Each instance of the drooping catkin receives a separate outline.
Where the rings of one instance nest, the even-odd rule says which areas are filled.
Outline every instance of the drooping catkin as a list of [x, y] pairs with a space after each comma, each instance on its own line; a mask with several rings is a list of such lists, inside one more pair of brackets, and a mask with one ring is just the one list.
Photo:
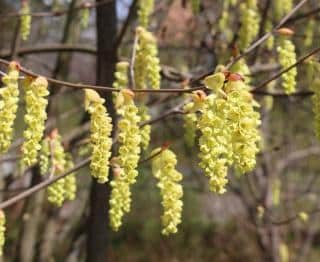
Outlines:
[[[272, 50], [274, 46], [274, 36], [272, 35], [270, 35], [268, 39], [266, 41], [266, 46], [268, 50]], [[267, 33], [272, 31], [273, 27], [272, 22], [269, 20], [266, 21], [265, 29]]]
[[184, 105], [183, 109], [185, 113], [183, 117], [184, 119], [184, 139], [186, 143], [187, 146], [191, 148], [194, 146], [196, 137], [197, 123], [197, 116], [193, 108], [194, 108], [194, 104], [193, 102], [189, 102]]
[[164, 211], [162, 217], [162, 221], [163, 227], [162, 234], [167, 235], [175, 233], [178, 231], [177, 227], [181, 222], [181, 218], [183, 203], [181, 199], [183, 195], [183, 189], [179, 182], [182, 180], [182, 174], [176, 170], [176, 166], [177, 162], [176, 156], [173, 152], [167, 149], [158, 148], [152, 151], [151, 155], [155, 155], [152, 160], [152, 173], [158, 180], [157, 186], [160, 188], [160, 192], [162, 197], [162, 204]]
[[139, 127], [140, 117], [138, 114], [138, 109], [135, 105], [133, 99], [134, 97], [134, 93], [128, 89], [124, 89], [119, 93], [118, 97], [123, 103], [119, 105], [118, 112], [121, 117], [118, 123], [119, 137], [119, 147], [117, 160], [118, 166], [116, 179], [115, 179], [110, 183], [112, 188], [110, 202], [110, 209], [109, 211], [111, 227], [116, 231], [118, 230], [122, 222], [121, 222], [123, 214], [130, 211], [131, 201], [131, 195], [130, 186], [136, 182], [136, 178], [138, 174], [137, 168], [140, 155], [140, 147], [141, 139]]
[[191, 7], [194, 14], [194, 15], [198, 15], [200, 10], [200, 0], [191, 0]]
[[5, 214], [3, 210], [0, 210], [0, 257], [4, 256], [3, 255], [3, 250], [5, 242], [6, 223], [6, 219]]
[[293, 6], [293, 0], [275, 0], [277, 1], [273, 1], [274, 7], [273, 12], [276, 20], [279, 20], [286, 15], [292, 10]]
[[[140, 128], [141, 144], [143, 150], [147, 150], [148, 147], [150, 143], [151, 129], [151, 125], [147, 124]], [[141, 119], [141, 122], [149, 121], [151, 118], [148, 107], [144, 105], [140, 105], [138, 108], [139, 112], [139, 115]]]
[[[296, 56], [295, 47], [291, 40], [287, 39], [281, 39], [280, 44], [277, 48], [277, 50], [279, 58], [279, 62], [281, 66], [282, 69], [285, 69], [292, 65], [296, 63]], [[290, 94], [294, 93], [296, 90], [296, 81], [297, 71], [296, 66], [292, 68], [286, 72], [281, 75], [282, 85], [285, 93], [289, 95]]]
[[142, 89], [143, 88], [149, 87], [153, 89], [160, 89], [160, 82], [161, 78], [160, 73], [160, 61], [158, 57], [158, 53], [157, 42], [153, 34], [142, 27], [137, 27], [136, 32], [138, 39], [138, 43], [136, 49], [136, 54], [134, 68], [134, 75], [136, 88]]
[[118, 89], [122, 89], [130, 87], [129, 86], [128, 79], [128, 75], [129, 63], [125, 61], [123, 62], [118, 62], [116, 65], [116, 70], [114, 76], [115, 76], [115, 80], [113, 84], [113, 87]]
[[41, 175], [45, 175], [49, 172], [50, 162], [50, 137], [48, 136], [44, 138], [41, 143], [41, 148], [39, 154], [39, 159], [40, 173]]
[[31, 22], [32, 18], [30, 14], [30, 7], [29, 0], [21, 0], [21, 12], [20, 10], [21, 16], [20, 20], [21, 30], [21, 36], [22, 40], [27, 40], [30, 34], [31, 28]]
[[[121, 89], [128, 88], [129, 86], [128, 75], [129, 63], [125, 61], [123, 62], [118, 62], [116, 65], [116, 69], [114, 75], [115, 80], [114, 81], [112, 87], [113, 85], [113, 88]], [[112, 96], [113, 98], [113, 102], [115, 106], [116, 109], [117, 107], [117, 101], [118, 94], [117, 92], [113, 92]], [[122, 102], [120, 101], [118, 101], [118, 102]]]
[[47, 99], [45, 97], [49, 95], [48, 86], [47, 80], [43, 77], [37, 77], [36, 79], [32, 79], [26, 78], [24, 82], [25, 95], [26, 113], [24, 117], [25, 122], [27, 125], [27, 129], [23, 132], [25, 140], [22, 146], [22, 150], [23, 156], [22, 161], [23, 165], [29, 167], [37, 162], [37, 158], [38, 152], [41, 148], [41, 141], [45, 127], [45, 121], [47, 118], [46, 108], [48, 103]]
[[91, 174], [93, 177], [97, 179], [98, 183], [105, 183], [108, 181], [109, 165], [109, 161], [111, 154], [112, 140], [111, 136], [112, 128], [112, 124], [111, 119], [108, 114], [104, 105], [105, 100], [99, 96], [99, 94], [93, 90], [85, 89], [85, 107], [86, 111], [90, 114], [90, 141], [92, 148], [92, 159], [90, 164]]
[[[71, 201], [75, 199], [76, 195], [77, 188], [76, 179], [76, 175], [74, 171], [73, 173], [72, 173], [65, 177], [65, 186], [64, 184], [65, 190], [65, 199]], [[74, 167], [72, 156], [70, 153], [66, 153], [65, 158], [66, 160], [64, 169], [67, 170], [68, 170]]]
[[239, 46], [240, 50], [245, 50], [255, 38], [257, 35], [259, 31], [259, 24], [260, 20], [259, 13], [257, 7], [257, 1], [255, 0], [246, 0], [244, 3], [240, 4], [240, 17], [241, 27], [239, 33]]
[[[51, 170], [55, 171], [52, 175], [57, 176], [63, 173], [65, 169], [66, 161], [66, 157], [65, 152], [63, 146], [61, 142], [61, 138], [59, 134], [57, 129], [54, 129], [51, 133], [50, 147], [51, 151], [51, 159], [52, 163]], [[65, 199], [65, 178], [62, 178], [57, 181], [51, 185], [47, 188], [48, 197], [48, 201], [52, 204], [59, 207], [62, 205]]]
[[261, 123], [260, 118], [260, 114], [253, 109], [259, 106], [249, 91], [249, 87], [241, 80], [235, 81], [228, 81], [225, 88], [227, 96], [228, 112], [227, 117], [228, 121], [227, 126], [231, 132], [231, 141], [233, 154], [232, 157], [235, 169], [237, 173], [242, 174], [252, 171], [256, 164], [256, 155], [259, 151], [259, 143], [261, 139], [260, 133], [258, 129]]
[[209, 177], [210, 190], [217, 193], [224, 193], [227, 182], [227, 176], [228, 166], [234, 165], [236, 171], [241, 174], [251, 171], [254, 167], [256, 163], [256, 154], [259, 150], [258, 145], [260, 138], [258, 127], [260, 124], [260, 114], [253, 109], [258, 105], [249, 92], [248, 86], [244, 83], [241, 76], [237, 73], [223, 73], [219, 72], [204, 78], [204, 83], [208, 89], [214, 90], [216, 94], [210, 94], [203, 100], [203, 104], [201, 108], [201, 116], [198, 123], [198, 128], [202, 132], [199, 140], [200, 150], [200, 166], [204, 171], [205, 175]]
[[198, 128], [201, 133], [199, 140], [199, 147], [200, 151], [199, 155], [200, 161], [199, 166], [203, 169], [204, 173], [209, 179], [209, 187], [211, 191], [221, 194], [225, 192], [225, 186], [227, 183], [227, 179], [226, 179], [228, 167], [227, 166], [232, 156], [232, 148], [230, 142], [230, 131], [227, 127], [226, 115], [228, 109], [226, 100], [222, 88], [224, 84], [225, 78], [223, 73], [217, 73], [206, 78], [204, 82], [207, 88], [214, 90], [217, 94], [211, 94], [202, 99], [203, 103], [201, 110], [201, 116], [198, 122]]
[[311, 83], [311, 89], [314, 93], [312, 97], [313, 108], [314, 118], [314, 123], [315, 133], [318, 139], [320, 140], [320, 75], [319, 77], [320, 67], [318, 63], [317, 63], [319, 67], [318, 70], [314, 71], [316, 72], [314, 78]]
[[8, 74], [1, 78], [3, 83], [4, 83], [4, 87], [0, 89], [0, 94], [1, 98], [0, 103], [0, 153], [4, 153], [7, 152], [11, 144], [13, 135], [13, 129], [14, 121], [16, 117], [16, 113], [18, 108], [19, 96], [19, 89], [18, 85], [19, 73], [19, 68], [20, 68], [19, 64], [15, 62], [11, 62], [8, 70]]
[[310, 47], [312, 45], [314, 36], [315, 27], [316, 23], [315, 24], [315, 19], [310, 19], [308, 22], [306, 29], [305, 35], [304, 44], [306, 47]]
[[154, 0], [139, 0], [138, 3], [138, 15], [139, 25], [145, 28], [147, 28], [149, 24], [149, 18], [152, 13], [154, 9]]
[[231, 137], [230, 130], [227, 125], [226, 116], [228, 108], [227, 101], [222, 97], [212, 94], [205, 98], [203, 103], [202, 114], [198, 123], [198, 128], [201, 133], [199, 140], [200, 153], [199, 154], [200, 161], [199, 165], [203, 170], [205, 174], [209, 179], [209, 187], [211, 191], [221, 194], [225, 192], [225, 186], [227, 183], [227, 172], [228, 168], [227, 166], [232, 156], [232, 148], [230, 143]]
[[90, 12], [90, 4], [88, 3], [84, 3], [84, 5], [80, 13], [80, 23], [82, 27], [82, 28], [86, 29], [87, 28], [89, 24]]

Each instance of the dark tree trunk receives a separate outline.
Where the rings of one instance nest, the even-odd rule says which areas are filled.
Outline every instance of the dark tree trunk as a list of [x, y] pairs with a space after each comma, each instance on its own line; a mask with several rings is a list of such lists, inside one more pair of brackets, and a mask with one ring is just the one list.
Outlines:
[[[108, 204], [110, 189], [108, 185], [102, 185], [93, 181], [91, 190], [90, 203], [90, 213], [88, 223], [87, 254], [87, 262], [103, 262], [108, 261], [107, 251], [110, 235], [108, 213], [109, 204]], [[117, 23], [115, 1], [112, 2], [112, 3], [100, 6], [97, 10], [97, 85], [104, 85], [108, 86], [112, 85], [114, 69], [116, 61], [116, 52], [113, 48], [117, 32]], [[104, 97], [106, 100], [106, 105], [109, 113], [113, 120], [116, 118], [112, 104], [111, 93], [103, 93]]]

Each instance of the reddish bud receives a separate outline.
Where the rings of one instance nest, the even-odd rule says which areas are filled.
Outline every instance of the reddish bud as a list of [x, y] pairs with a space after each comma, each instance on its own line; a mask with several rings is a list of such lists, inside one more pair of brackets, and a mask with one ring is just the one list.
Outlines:
[[171, 143], [170, 141], [167, 141], [163, 143], [161, 148], [163, 149], [161, 150], [166, 150], [170, 147]]
[[294, 32], [292, 29], [283, 27], [284, 28], [279, 28], [276, 32], [280, 34], [281, 35], [287, 36], [291, 36], [295, 33]]

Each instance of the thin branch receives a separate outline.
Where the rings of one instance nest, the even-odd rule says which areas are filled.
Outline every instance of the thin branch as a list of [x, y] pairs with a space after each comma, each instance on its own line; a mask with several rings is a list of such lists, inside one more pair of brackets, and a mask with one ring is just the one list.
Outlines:
[[264, 87], [268, 85], [269, 83], [278, 78], [283, 74], [289, 71], [296, 66], [304, 61], [308, 58], [317, 53], [320, 51], [320, 47], [313, 50], [297, 60], [296, 63], [295, 63], [288, 67], [282, 70], [278, 73], [268, 79], [253, 89], [253, 91], [255, 91]]
[[[46, 77], [46, 78], [48, 82], [59, 86], [63, 86], [78, 89], [91, 89], [99, 91], [108, 92], [119, 92], [122, 91], [116, 88], [101, 86], [92, 85], [86, 84], [77, 84], [69, 82], [63, 81], [48, 77]], [[189, 88], [187, 89], [179, 88], [173, 89], [175, 88], [169, 89], [130, 89], [133, 91], [139, 93], [189, 93], [197, 90], [204, 89], [206, 88], [202, 86], [200, 87]], [[34, 77], [36, 77], [41, 76], [23, 67], [20, 67], [20, 71], [25, 74]], [[2, 59], [0, 59], [0, 64], [4, 65], [9, 66], [10, 62], [6, 60]]]
[[51, 179], [48, 179], [25, 191], [7, 200], [0, 203], [0, 209], [4, 209], [20, 201], [45, 188], [59, 180], [80, 169], [89, 164], [91, 160], [91, 158], [86, 158], [88, 159], [83, 160], [73, 167], [62, 174]]

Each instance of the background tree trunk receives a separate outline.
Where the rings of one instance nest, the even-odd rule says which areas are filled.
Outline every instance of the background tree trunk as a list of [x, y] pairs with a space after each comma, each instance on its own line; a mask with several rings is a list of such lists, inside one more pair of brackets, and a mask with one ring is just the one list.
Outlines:
[[[108, 203], [110, 190], [109, 186], [105, 184], [99, 184], [93, 181], [91, 190], [90, 203], [90, 213], [88, 223], [87, 254], [87, 261], [91, 262], [108, 261], [107, 253], [109, 238], [110, 238], [108, 213], [109, 205]], [[100, 6], [97, 10], [97, 85], [105, 85], [109, 86], [112, 85], [114, 69], [116, 61], [116, 50], [114, 50], [114, 44], [116, 39], [117, 31], [116, 5], [114, 0], [111, 4]], [[114, 122], [115, 122], [115, 114], [112, 104], [111, 93], [104, 93], [107, 109]]]

